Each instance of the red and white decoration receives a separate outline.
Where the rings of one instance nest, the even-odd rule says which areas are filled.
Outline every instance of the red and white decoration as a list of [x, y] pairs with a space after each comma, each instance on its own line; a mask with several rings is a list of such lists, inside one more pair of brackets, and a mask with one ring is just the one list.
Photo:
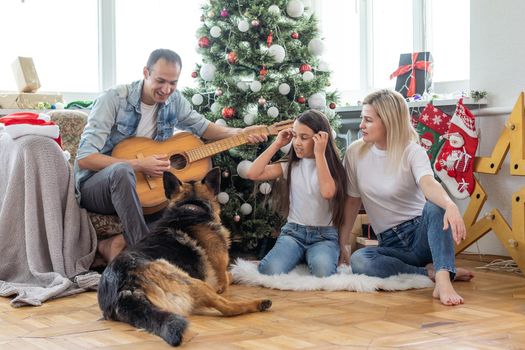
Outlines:
[[[55, 122], [51, 121], [49, 115], [42, 113], [21, 112], [17, 113], [13, 113], [0, 118], [0, 136], [3, 132], [8, 135], [13, 139], [27, 135], [35, 135], [48, 137], [54, 140], [62, 149], [62, 144], [59, 127]], [[63, 151], [65, 159], [69, 160], [70, 156], [69, 151]]]
[[447, 139], [435, 162], [434, 167], [436, 174], [443, 182], [451, 195], [459, 199], [465, 199], [473, 193], [475, 183], [474, 180], [473, 169], [474, 159], [478, 143], [478, 138], [475, 123], [475, 116], [463, 104], [461, 99], [457, 105], [456, 110], [452, 118], [450, 127], [447, 133], [442, 136]]

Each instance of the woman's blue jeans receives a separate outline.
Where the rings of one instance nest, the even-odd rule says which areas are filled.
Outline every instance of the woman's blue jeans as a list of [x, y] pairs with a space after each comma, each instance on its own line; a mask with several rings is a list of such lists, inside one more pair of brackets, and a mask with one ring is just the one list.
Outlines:
[[261, 261], [258, 268], [260, 273], [268, 275], [273, 275], [290, 272], [297, 264], [305, 261], [311, 273], [318, 277], [325, 277], [336, 273], [339, 256], [338, 229], [332, 226], [324, 227], [305, 226], [293, 223], [286, 223], [281, 229], [281, 233], [272, 249]]
[[368, 247], [358, 250], [351, 255], [350, 262], [353, 273], [381, 277], [386, 277], [399, 274], [417, 274], [428, 275], [425, 265], [432, 262], [436, 271], [445, 270], [449, 271], [452, 280], [456, 274], [454, 244], [451, 229], [443, 230], [443, 222], [444, 210], [432, 203], [427, 201], [421, 216], [415, 218], [398, 225], [378, 235], [379, 246], [375, 247]]

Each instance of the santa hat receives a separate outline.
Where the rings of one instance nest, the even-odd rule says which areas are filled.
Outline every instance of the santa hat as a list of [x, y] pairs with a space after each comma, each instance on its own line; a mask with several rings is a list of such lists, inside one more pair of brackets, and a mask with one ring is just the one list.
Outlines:
[[49, 137], [55, 140], [62, 149], [62, 146], [59, 127], [51, 120], [49, 115], [42, 113], [19, 112], [17, 113], [13, 113], [0, 118], [0, 133], [5, 133], [14, 139], [26, 135], [37, 135]]
[[428, 140], [432, 145], [434, 142], [434, 137], [432, 133], [431, 132], [427, 132], [425, 133], [421, 136], [421, 140]]
[[475, 123], [475, 117], [470, 110], [463, 105], [462, 99], [460, 99], [457, 104], [455, 112], [452, 118], [451, 123], [455, 125], [465, 132], [469, 136], [473, 138], [477, 138], [477, 133]]

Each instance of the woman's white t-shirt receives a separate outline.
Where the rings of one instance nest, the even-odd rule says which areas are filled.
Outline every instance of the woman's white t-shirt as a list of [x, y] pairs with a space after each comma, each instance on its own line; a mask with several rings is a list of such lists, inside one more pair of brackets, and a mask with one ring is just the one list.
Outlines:
[[[289, 199], [290, 197], [290, 203], [287, 221], [289, 222], [307, 226], [332, 226], [332, 212], [330, 208], [330, 201], [323, 198], [320, 192], [318, 175], [314, 158], [304, 158], [293, 164], [291, 175], [291, 181]], [[286, 179], [288, 163], [281, 163], [284, 176]]]
[[398, 171], [388, 169], [386, 152], [374, 146], [361, 155], [360, 152], [363, 142], [359, 140], [351, 144], [346, 151], [343, 163], [348, 176], [348, 189], [347, 194], [353, 197], [360, 197], [372, 227], [376, 233], [380, 233], [408, 220], [421, 215], [426, 199], [418, 184], [421, 178], [426, 175], [434, 176], [428, 156], [423, 148], [415, 143], [411, 143], [407, 146], [403, 159], [405, 166], [399, 165]]

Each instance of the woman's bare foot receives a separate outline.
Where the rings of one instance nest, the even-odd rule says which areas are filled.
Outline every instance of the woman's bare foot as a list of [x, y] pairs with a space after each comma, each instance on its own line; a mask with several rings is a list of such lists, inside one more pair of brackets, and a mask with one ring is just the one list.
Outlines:
[[120, 234], [101, 241], [99, 241], [97, 247], [100, 254], [108, 263], [112, 261], [126, 246], [124, 238], [122, 234]]
[[433, 293], [433, 297], [440, 300], [442, 304], [449, 306], [459, 305], [464, 303], [463, 299], [454, 289], [450, 280], [450, 275], [449, 271], [445, 270], [441, 270], [437, 272], [436, 271], [434, 276], [436, 285]]
[[[455, 281], [470, 281], [474, 276], [473, 272], [470, 271], [466, 269], [457, 267], [459, 268], [456, 269], [456, 274], [454, 280]], [[432, 263], [430, 263], [425, 266], [427, 270], [428, 276], [431, 280], [435, 282], [435, 275], [436, 273], [434, 267]]]
[[456, 271], [456, 273], [454, 281], [470, 281], [474, 276], [473, 272], [463, 268], [457, 268]]

